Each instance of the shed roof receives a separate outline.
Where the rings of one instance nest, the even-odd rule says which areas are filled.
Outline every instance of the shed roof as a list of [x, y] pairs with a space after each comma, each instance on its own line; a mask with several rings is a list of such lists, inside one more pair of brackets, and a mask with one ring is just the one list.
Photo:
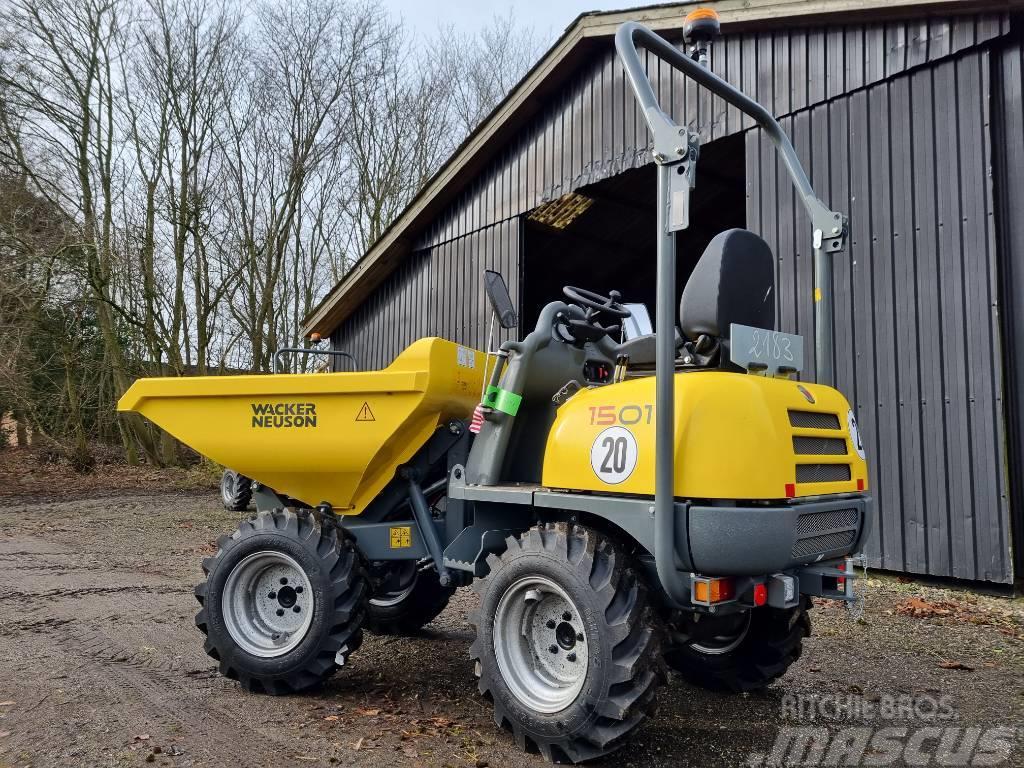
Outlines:
[[638, 21], [663, 34], [679, 33], [684, 16], [696, 6], [711, 6], [719, 12], [725, 33], [755, 26], [761, 28], [796, 23], [802, 26], [812, 23], [838, 24], [858, 20], [876, 20], [996, 10], [1007, 11], [1024, 6], [1024, 0], [713, 0], [709, 2], [671, 3], [617, 11], [587, 12], [578, 16], [508, 95], [464, 141], [398, 217], [304, 321], [304, 336], [315, 332], [327, 336], [380, 284], [411, 250], [413, 242], [476, 175], [512, 135], [541, 109], [546, 97], [556, 90], [596, 46], [605, 45], [624, 21]]

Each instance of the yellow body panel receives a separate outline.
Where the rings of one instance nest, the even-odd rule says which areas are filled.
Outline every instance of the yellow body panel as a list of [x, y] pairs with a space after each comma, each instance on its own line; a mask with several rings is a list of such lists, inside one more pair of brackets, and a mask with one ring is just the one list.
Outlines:
[[[772, 500], [793, 497], [867, 490], [867, 468], [851, 438], [848, 420], [849, 404], [834, 388], [747, 374], [705, 371], [677, 374], [675, 382], [677, 462], [675, 477], [676, 498]], [[547, 487], [639, 495], [654, 495], [655, 378], [649, 377], [583, 390], [560, 407], [545, 449], [542, 483]], [[844, 463], [850, 465], [850, 481], [796, 484], [796, 464]], [[844, 438], [847, 454], [798, 456], [794, 452], [794, 436]], [[835, 414], [840, 429], [802, 429], [791, 426], [789, 410]], [[616, 439], [622, 436], [622, 457], [612, 454]], [[815, 399], [813, 405], [801, 391], [801, 387]]]
[[440, 424], [451, 418], [468, 419], [481, 394], [484, 354], [439, 338], [424, 338], [409, 346], [386, 370], [366, 372], [141, 379], [120, 398], [118, 410], [138, 412], [202, 454], [280, 492], [311, 505], [328, 502], [341, 514], [359, 514], [393, 477], [396, 467], [410, 460]]

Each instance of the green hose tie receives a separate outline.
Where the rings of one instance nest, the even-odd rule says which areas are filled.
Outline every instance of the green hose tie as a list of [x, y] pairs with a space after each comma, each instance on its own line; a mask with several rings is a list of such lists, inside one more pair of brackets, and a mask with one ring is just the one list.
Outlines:
[[522, 400], [522, 396], [493, 385], [487, 387], [484, 399], [484, 405], [514, 417], [519, 409]]

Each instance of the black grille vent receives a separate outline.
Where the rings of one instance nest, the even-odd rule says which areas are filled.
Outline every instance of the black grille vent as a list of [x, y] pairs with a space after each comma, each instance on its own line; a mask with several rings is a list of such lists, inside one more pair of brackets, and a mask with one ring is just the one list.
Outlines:
[[822, 533], [847, 528], [856, 528], [858, 521], [858, 511], [852, 508], [809, 513], [803, 514], [798, 518], [796, 530], [798, 536], [803, 536]]
[[794, 453], [801, 455], [847, 455], [847, 448], [845, 439], [839, 438], [809, 437], [793, 436], [793, 443]]
[[850, 466], [846, 464], [797, 464], [796, 469], [796, 482], [800, 484], [809, 483], [838, 482], [851, 480]]
[[792, 550], [792, 557], [797, 558], [803, 558], [809, 555], [816, 555], [838, 550], [844, 550], [852, 545], [856, 536], [856, 530], [838, 532], [815, 536], [797, 541]]
[[816, 412], [789, 410], [789, 418], [792, 427], [810, 429], [827, 429], [836, 430], [840, 429], [840, 423], [839, 418], [836, 414]]

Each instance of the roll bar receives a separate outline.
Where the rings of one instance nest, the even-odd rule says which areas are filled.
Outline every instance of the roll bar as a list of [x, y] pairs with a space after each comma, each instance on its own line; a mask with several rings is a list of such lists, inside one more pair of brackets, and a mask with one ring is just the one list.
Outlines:
[[[675, 271], [675, 232], [685, 229], [689, 222], [689, 194], [695, 184], [695, 168], [699, 153], [699, 136], [678, 125], [661, 108], [637, 48], [642, 47], [750, 117], [763, 129], [776, 147], [811, 219], [814, 254], [816, 379], [819, 383], [832, 384], [832, 266], [830, 254], [843, 250], [848, 232], [848, 218], [825, 205], [815, 194], [788, 136], [770, 111], [690, 57], [646, 27], [633, 21], [620, 25], [615, 37], [615, 48], [653, 136], [653, 155], [658, 169], [656, 351], [656, 416], [655, 497], [653, 510], [655, 518], [655, 559], [659, 579], [670, 598], [681, 605], [687, 601], [688, 587], [675, 563], [675, 531], [674, 471], [676, 463], [674, 389], [675, 359], [674, 334], [664, 331], [676, 327]], [[691, 569], [692, 563], [681, 563]]]

